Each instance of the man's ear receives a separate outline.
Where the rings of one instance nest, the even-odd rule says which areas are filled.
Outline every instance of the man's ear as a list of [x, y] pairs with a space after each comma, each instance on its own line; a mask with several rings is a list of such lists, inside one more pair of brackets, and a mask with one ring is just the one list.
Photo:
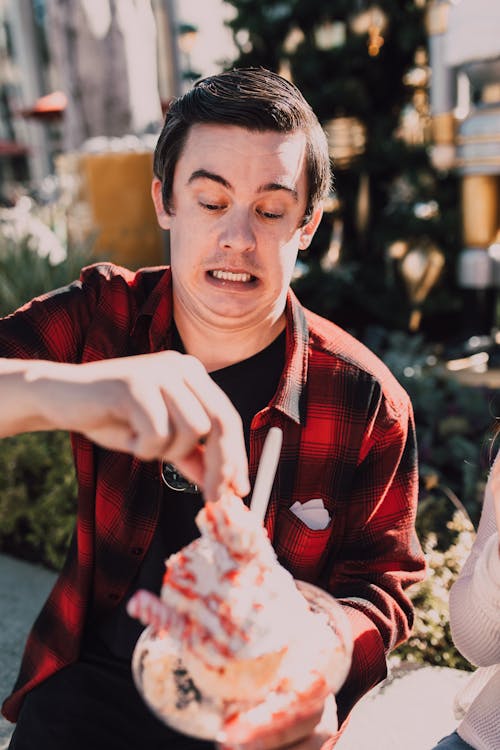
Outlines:
[[299, 250], [306, 250], [309, 246], [323, 215], [323, 207], [321, 205], [315, 209], [311, 218], [301, 229], [300, 233], [299, 246]]
[[155, 176], [152, 181], [151, 192], [153, 203], [154, 205], [158, 223], [162, 229], [166, 230], [170, 228], [170, 216], [166, 211], [163, 204], [162, 189], [162, 182]]

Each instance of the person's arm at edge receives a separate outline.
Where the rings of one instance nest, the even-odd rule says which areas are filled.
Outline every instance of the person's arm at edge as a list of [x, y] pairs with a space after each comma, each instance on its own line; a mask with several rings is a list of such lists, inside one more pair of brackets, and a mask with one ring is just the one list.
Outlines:
[[450, 621], [452, 636], [455, 644], [462, 654], [474, 665], [486, 667], [500, 662], [500, 623], [498, 616], [500, 605], [500, 537], [499, 533], [500, 519], [500, 454], [495, 461], [486, 486], [484, 502], [477, 534], [471, 551], [457, 579], [450, 590]]

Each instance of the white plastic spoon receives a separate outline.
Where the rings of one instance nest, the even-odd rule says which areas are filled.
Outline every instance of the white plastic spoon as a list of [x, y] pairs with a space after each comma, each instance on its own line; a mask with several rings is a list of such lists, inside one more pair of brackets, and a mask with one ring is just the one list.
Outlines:
[[263, 523], [267, 507], [279, 460], [282, 443], [282, 430], [277, 427], [271, 427], [266, 437], [263, 448], [257, 472], [251, 501], [250, 508], [260, 519]]

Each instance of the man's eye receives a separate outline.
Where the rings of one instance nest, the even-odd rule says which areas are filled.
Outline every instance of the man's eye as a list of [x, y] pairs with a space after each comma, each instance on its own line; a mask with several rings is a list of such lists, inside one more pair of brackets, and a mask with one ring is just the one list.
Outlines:
[[281, 213], [270, 212], [270, 211], [259, 210], [260, 215], [267, 219], [278, 219], [282, 218], [283, 214]]
[[215, 211], [220, 210], [224, 208], [224, 206], [220, 204], [213, 204], [200, 201], [200, 205], [205, 209], [209, 211]]

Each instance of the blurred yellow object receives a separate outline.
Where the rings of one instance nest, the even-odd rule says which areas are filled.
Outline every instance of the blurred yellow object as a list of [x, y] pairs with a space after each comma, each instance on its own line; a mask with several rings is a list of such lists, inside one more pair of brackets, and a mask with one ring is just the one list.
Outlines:
[[74, 202], [68, 208], [68, 225], [71, 225], [72, 210], [77, 213], [77, 206], [86, 205], [88, 212], [86, 234], [95, 237], [92, 248], [95, 258], [107, 260], [132, 268], [165, 263], [165, 253], [161, 230], [158, 226], [150, 193], [152, 174], [152, 152], [110, 152], [94, 154], [64, 154], [57, 158], [57, 170], [63, 182], [73, 181]]
[[494, 241], [497, 234], [499, 225], [498, 194], [498, 176], [489, 174], [470, 174], [463, 177], [461, 186], [462, 194], [463, 226], [464, 241], [466, 246], [486, 248]]

